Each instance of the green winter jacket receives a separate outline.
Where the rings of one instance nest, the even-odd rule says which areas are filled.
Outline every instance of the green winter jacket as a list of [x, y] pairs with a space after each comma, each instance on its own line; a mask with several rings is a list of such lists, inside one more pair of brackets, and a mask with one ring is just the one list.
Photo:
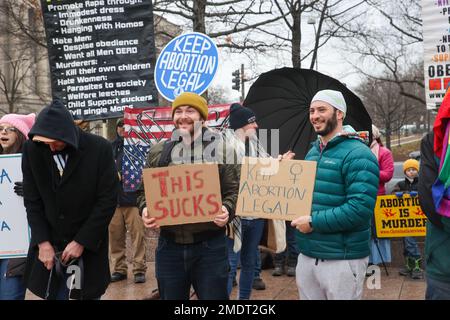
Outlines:
[[322, 152], [319, 139], [315, 142], [304, 160], [317, 161], [316, 178], [312, 203], [312, 223], [313, 231], [308, 234], [297, 232], [297, 242], [301, 253], [312, 258], [327, 259], [357, 259], [369, 256], [370, 226], [377, 195], [379, 179], [379, 168], [377, 160], [371, 151], [361, 140], [344, 136], [336, 136], [327, 143]]

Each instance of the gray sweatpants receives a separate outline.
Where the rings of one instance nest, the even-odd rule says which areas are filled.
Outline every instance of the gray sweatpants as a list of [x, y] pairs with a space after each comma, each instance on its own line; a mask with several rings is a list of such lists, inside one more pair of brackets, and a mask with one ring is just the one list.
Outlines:
[[369, 257], [352, 260], [325, 260], [312, 258], [299, 253], [296, 270], [296, 281], [299, 292], [300, 300], [358, 300], [362, 299], [364, 281]]

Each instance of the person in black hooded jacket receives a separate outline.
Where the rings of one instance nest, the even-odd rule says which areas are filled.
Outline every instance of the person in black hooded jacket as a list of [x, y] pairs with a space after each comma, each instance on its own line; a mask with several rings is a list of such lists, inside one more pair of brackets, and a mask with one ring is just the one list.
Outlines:
[[118, 187], [118, 179], [110, 143], [101, 137], [87, 133], [76, 127], [70, 113], [58, 100], [41, 111], [28, 135], [30, 139], [24, 145], [22, 162], [24, 202], [31, 231], [31, 238], [25, 273], [25, 282], [28, 289], [39, 297], [46, 299], [98, 299], [105, 291], [110, 281], [108, 254], [108, 227], [116, 206]]

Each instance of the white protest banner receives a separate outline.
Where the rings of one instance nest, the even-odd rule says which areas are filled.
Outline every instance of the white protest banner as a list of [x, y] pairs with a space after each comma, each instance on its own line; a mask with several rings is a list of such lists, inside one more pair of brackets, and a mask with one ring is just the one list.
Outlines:
[[422, 9], [423, 31], [424, 59], [425, 91], [427, 104], [432, 108], [441, 104], [447, 87], [450, 82], [450, 2], [447, 0], [421, 0]]
[[[300, 216], [311, 214], [312, 199], [314, 188], [316, 168], [316, 162], [312, 161], [288, 160], [284, 160], [280, 162], [276, 159], [270, 158], [251, 158], [245, 157], [241, 169], [241, 173], [238, 200], [236, 208], [236, 215], [243, 216], [257, 217], [269, 219], [277, 219], [291, 221]], [[276, 168], [274, 171], [270, 168]]]
[[14, 193], [14, 182], [22, 181], [21, 162], [21, 154], [13, 154], [11, 155], [0, 155], [0, 259], [20, 257], [26, 256], [28, 251], [30, 236], [26, 213], [22, 198]]

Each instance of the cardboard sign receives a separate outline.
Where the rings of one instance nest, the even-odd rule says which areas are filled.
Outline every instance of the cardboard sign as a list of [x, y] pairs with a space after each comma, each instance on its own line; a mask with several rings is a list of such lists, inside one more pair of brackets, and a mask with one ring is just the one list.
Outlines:
[[269, 158], [260, 159], [246, 157], [243, 162], [241, 173], [238, 200], [236, 214], [242, 216], [258, 217], [268, 219], [278, 219], [290, 221], [300, 216], [311, 214], [312, 198], [314, 187], [316, 168], [316, 162], [310, 161], [288, 160], [278, 161], [277, 159]]
[[216, 215], [222, 212], [221, 207], [222, 207], [219, 175], [217, 164], [189, 164], [158, 168], [143, 169], [143, 176], [145, 193], [148, 211], [151, 217], [155, 217], [159, 226], [213, 221]]
[[404, 237], [425, 236], [427, 218], [422, 210], [420, 206], [418, 197], [412, 197], [409, 195], [404, 195], [401, 198], [394, 195], [388, 195], [384, 196], [378, 196], [375, 208], [375, 224], [377, 233], [377, 237], [381, 238]]
[[[125, 127], [124, 138], [124, 161], [122, 162], [123, 182], [124, 191], [129, 192], [135, 192], [141, 183], [142, 170], [145, 164], [149, 150], [154, 144], [170, 138], [175, 127], [172, 118], [172, 107], [153, 107], [151, 108], [126, 108], [124, 118]], [[207, 127], [219, 131], [228, 125], [229, 109], [230, 105], [226, 104], [220, 105], [212, 105], [208, 106], [209, 115], [206, 123]]]
[[21, 162], [21, 154], [13, 154], [11, 155], [0, 155], [0, 259], [23, 257], [27, 256], [30, 238], [30, 234], [23, 199], [14, 193], [14, 182], [22, 181]]

